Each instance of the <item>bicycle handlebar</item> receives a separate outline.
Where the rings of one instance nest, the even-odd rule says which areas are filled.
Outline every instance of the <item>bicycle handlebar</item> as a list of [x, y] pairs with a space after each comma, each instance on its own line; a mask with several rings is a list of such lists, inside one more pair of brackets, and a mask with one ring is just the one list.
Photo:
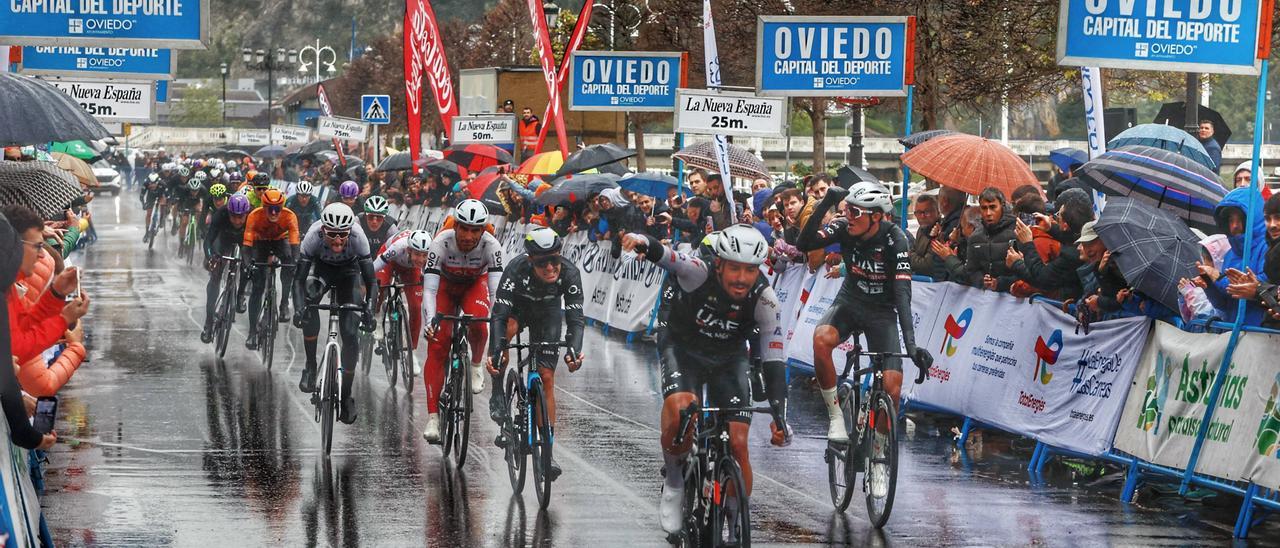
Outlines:
[[701, 412], [716, 414], [747, 413], [773, 413], [772, 409], [768, 407], [701, 407], [697, 401], [690, 403], [687, 407], [680, 412], [680, 418], [679, 427], [675, 435], [674, 444], [679, 445], [683, 443], [685, 437], [685, 433], [692, 423], [694, 416]]
[[438, 315], [435, 317], [440, 321], [452, 321], [464, 323], [490, 322], [492, 318], [488, 317], [470, 316]]
[[252, 264], [257, 267], [278, 268], [289, 267], [293, 267], [297, 265], [293, 263], [285, 263], [272, 261], [262, 262], [257, 261], [253, 261]]
[[316, 303], [307, 305], [308, 309], [335, 311], [345, 311], [364, 312], [364, 306], [357, 304], [324, 304]]
[[554, 347], [558, 348], [561, 347], [568, 349], [572, 349], [572, 345], [565, 342], [538, 342], [534, 343], [518, 343], [501, 345], [494, 351], [499, 352], [510, 349], [528, 349]]

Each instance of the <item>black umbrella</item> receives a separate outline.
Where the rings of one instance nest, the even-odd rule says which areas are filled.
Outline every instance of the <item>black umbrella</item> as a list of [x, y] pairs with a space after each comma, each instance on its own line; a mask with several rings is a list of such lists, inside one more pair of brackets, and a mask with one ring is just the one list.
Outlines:
[[301, 146], [296, 152], [301, 156], [314, 155], [315, 153], [323, 151], [334, 151], [333, 139], [323, 139], [321, 140], [312, 141]]
[[1107, 204], [1094, 228], [1117, 262], [1125, 279], [1131, 287], [1156, 300], [1173, 310], [1179, 310], [1177, 282], [1184, 278], [1194, 278], [1197, 274], [1196, 263], [1200, 258], [1199, 238], [1179, 219], [1169, 212], [1151, 206], [1134, 198], [1119, 197], [1108, 199]]
[[858, 182], [874, 182], [878, 183], [879, 179], [865, 170], [861, 168], [845, 165], [837, 169], [836, 177], [836, 181], [839, 186], [845, 189], [849, 189], [854, 184]]
[[0, 146], [19, 146], [58, 141], [67, 141], [81, 139], [98, 139], [109, 137], [110, 133], [95, 119], [87, 113], [69, 96], [51, 84], [35, 78], [10, 72], [0, 72]]
[[920, 131], [900, 139], [898, 141], [908, 150], [929, 140], [934, 138], [959, 133], [955, 131], [944, 129], [937, 129], [933, 130]]
[[586, 171], [593, 168], [597, 168], [601, 172], [623, 175], [629, 171], [619, 163], [638, 154], [635, 150], [627, 149], [613, 143], [605, 143], [585, 147], [569, 156], [555, 175], [559, 176]]
[[[1197, 120], [1209, 120], [1214, 125], [1214, 139], [1224, 148], [1233, 132], [1220, 113], [1203, 105], [1198, 107]], [[1183, 128], [1186, 121], [1186, 111], [1185, 102], [1164, 103], [1155, 118], [1154, 123], [1168, 125]]]
[[540, 205], [558, 205], [564, 203], [584, 200], [606, 189], [618, 187], [619, 176], [611, 174], [596, 173], [594, 174], [578, 174], [566, 176], [552, 181], [552, 187], [544, 192], [535, 199]]
[[223, 151], [218, 151], [214, 156], [236, 159], [238, 160], [245, 157], [253, 157], [254, 155], [242, 149], [235, 148], [237, 149], [230, 149]]
[[255, 156], [266, 159], [278, 158], [285, 155], [285, 147], [281, 145], [269, 145], [257, 151], [254, 155]]
[[19, 204], [29, 207], [44, 219], [58, 219], [65, 218], [65, 210], [74, 201], [83, 196], [83, 191], [78, 181], [69, 172], [57, 167], [56, 163], [41, 161], [30, 161], [20, 162], [0, 161], [0, 205]]
[[[387, 157], [378, 164], [375, 170], [386, 172], [411, 170], [414, 166], [414, 162], [410, 161], [410, 152], [398, 152]], [[419, 167], [425, 162], [433, 158], [424, 154], [420, 154], [418, 162]]]

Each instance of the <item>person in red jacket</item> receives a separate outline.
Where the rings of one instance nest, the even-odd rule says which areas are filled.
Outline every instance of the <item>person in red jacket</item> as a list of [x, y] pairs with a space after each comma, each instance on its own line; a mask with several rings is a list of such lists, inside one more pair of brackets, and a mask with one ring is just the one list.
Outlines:
[[[0, 367], [0, 405], [9, 428], [9, 439], [14, 445], [26, 449], [49, 449], [56, 443], [57, 435], [53, 432], [43, 434], [32, 427], [20, 388], [12, 368]], [[23, 243], [24, 234], [14, 229], [4, 215], [0, 213], [0, 290], [7, 291], [12, 285], [24, 260], [25, 252], [24, 247], [30, 247]], [[10, 346], [12, 326], [8, 324], [0, 325], [0, 356], [12, 354]], [[8, 316], [8, 299], [0, 302], [0, 307], [4, 308], [4, 314]]]
[[[44, 288], [29, 288], [17, 283], [11, 286], [7, 296], [12, 355], [17, 358], [18, 363], [25, 363], [55, 344], [73, 324], [87, 312], [88, 298], [82, 291], [80, 298], [67, 302], [66, 297], [77, 289], [78, 281], [75, 267], [69, 267], [57, 276], [47, 291], [30, 307], [25, 307], [20, 296], [27, 291], [42, 291]], [[41, 256], [47, 252], [43, 237], [43, 221], [30, 209], [20, 205], [8, 205], [0, 209], [17, 234], [23, 252], [18, 274], [19, 278], [31, 276]]]

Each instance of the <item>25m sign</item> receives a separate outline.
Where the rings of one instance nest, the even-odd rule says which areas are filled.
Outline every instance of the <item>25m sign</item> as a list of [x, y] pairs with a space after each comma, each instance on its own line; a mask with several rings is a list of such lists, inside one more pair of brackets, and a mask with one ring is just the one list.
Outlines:
[[153, 81], [141, 82], [90, 80], [57, 80], [49, 79], [49, 83], [60, 89], [74, 100], [88, 113], [101, 122], [151, 123], [154, 121], [155, 86]]

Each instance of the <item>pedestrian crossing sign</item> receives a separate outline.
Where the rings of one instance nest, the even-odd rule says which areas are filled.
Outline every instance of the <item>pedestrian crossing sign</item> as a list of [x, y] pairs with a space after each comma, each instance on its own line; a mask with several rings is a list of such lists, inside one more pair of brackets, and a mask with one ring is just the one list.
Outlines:
[[368, 123], [381, 125], [390, 123], [390, 95], [361, 95], [361, 112], [362, 120]]

